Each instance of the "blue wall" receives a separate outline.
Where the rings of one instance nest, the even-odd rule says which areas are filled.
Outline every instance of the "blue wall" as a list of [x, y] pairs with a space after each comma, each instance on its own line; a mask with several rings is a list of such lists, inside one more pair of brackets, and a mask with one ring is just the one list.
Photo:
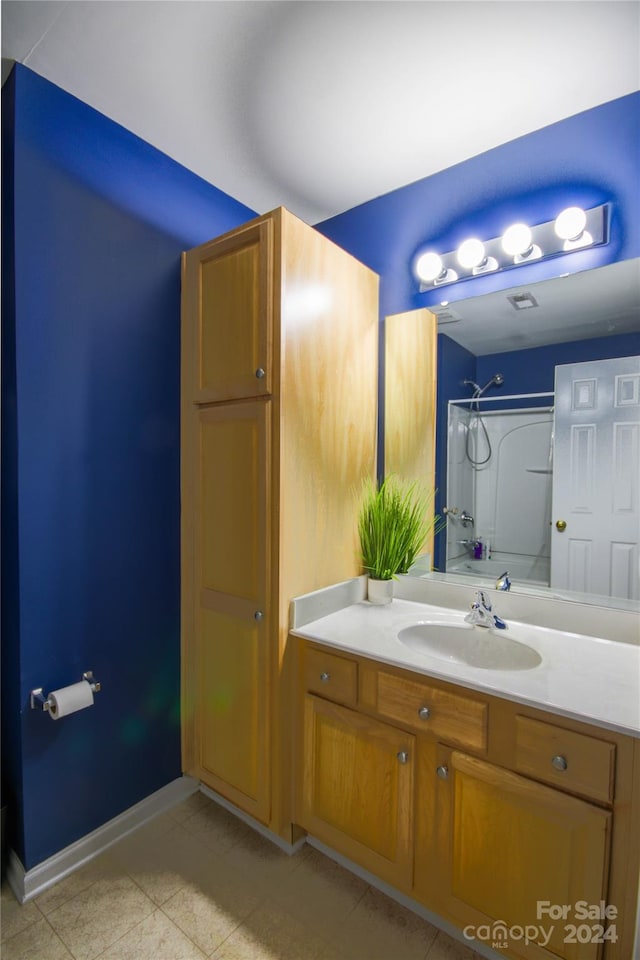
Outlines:
[[504, 373], [505, 381], [501, 391], [506, 394], [554, 391], [555, 365], [626, 356], [640, 355], [640, 332], [570, 342], [518, 351], [482, 356], [476, 359], [476, 375], [472, 378], [483, 385], [497, 372]]
[[[14, 164], [13, 190], [8, 186], [6, 230], [14, 229], [15, 262], [7, 262], [6, 377], [3, 381], [9, 428], [4, 436], [6, 559], [3, 575], [6, 764], [4, 784], [15, 808], [13, 844], [27, 870], [180, 775], [179, 678], [179, 444], [180, 252], [251, 219], [255, 212], [195, 176], [114, 123], [20, 65], [4, 89], [6, 138]], [[56, 722], [29, 709], [29, 690], [42, 685], [47, 691], [78, 680], [90, 668], [104, 685], [92, 708]]]
[[[445, 296], [451, 303], [515, 285], [534, 283], [569, 271], [575, 272], [640, 256], [640, 111], [640, 91], [584, 112], [503, 145], [443, 171], [375, 199], [317, 225], [318, 229], [381, 275], [380, 317], [433, 305]], [[468, 236], [497, 237], [517, 219], [534, 224], [552, 220], [563, 207], [575, 204], [587, 208], [603, 203], [611, 204], [610, 242], [603, 246], [577, 251], [567, 256], [453, 284], [442, 290], [420, 293], [412, 268], [416, 255], [427, 247], [447, 253]], [[467, 393], [459, 387], [465, 377], [484, 383], [497, 369], [519, 386], [517, 392], [553, 389], [549, 352], [525, 351], [477, 359], [442, 335], [439, 339], [436, 453], [436, 510], [445, 505], [446, 401]], [[592, 347], [581, 345], [576, 360], [585, 359]], [[637, 353], [637, 338], [626, 343], [630, 353]], [[443, 565], [437, 543], [433, 562]], [[593, 341], [594, 350], [605, 350], [602, 341]], [[382, 473], [383, 441], [381, 437], [379, 469]], [[380, 385], [381, 410], [384, 385], [382, 375]], [[525, 386], [538, 382], [552, 385], [542, 387]]]

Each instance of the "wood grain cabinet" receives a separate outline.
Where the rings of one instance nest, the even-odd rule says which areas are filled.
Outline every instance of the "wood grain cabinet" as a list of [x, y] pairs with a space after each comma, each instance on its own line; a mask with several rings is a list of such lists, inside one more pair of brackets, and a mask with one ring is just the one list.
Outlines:
[[[545, 713], [537, 709], [299, 640], [298, 705], [300, 728], [296, 785], [296, 819], [304, 829], [346, 857], [390, 883], [483, 944], [497, 948], [503, 956], [531, 960], [628, 960], [632, 958], [640, 856], [639, 742], [621, 734]], [[331, 664], [348, 685], [323, 683], [318, 674], [332, 674]], [[595, 917], [592, 911], [606, 907], [609, 916]]]
[[415, 761], [415, 736], [357, 712], [311, 695], [306, 695], [304, 702], [304, 761], [300, 813], [301, 824], [312, 834], [387, 881], [405, 889], [411, 886], [413, 855], [412, 823], [413, 819], [413, 785]]
[[[580, 901], [595, 905], [607, 899], [611, 815], [611, 811], [440, 744], [427, 744], [422, 752], [420, 796], [428, 813], [417, 826], [416, 892], [461, 926], [477, 931], [490, 929], [499, 920], [509, 930], [528, 929], [529, 948], [518, 935], [504, 934], [515, 954], [533, 958], [558, 956], [570, 960], [596, 960], [602, 950], [596, 936], [589, 942], [572, 940], [567, 923], [576, 922], [573, 906]], [[572, 906], [565, 921], [551, 920], [538, 904], [543, 903]], [[499, 930], [491, 940], [500, 941]]]
[[355, 490], [375, 472], [378, 317], [378, 278], [373, 272], [282, 208], [183, 255], [181, 452], [183, 769], [286, 839], [292, 840], [290, 788], [291, 730], [287, 643], [289, 599], [360, 573]]

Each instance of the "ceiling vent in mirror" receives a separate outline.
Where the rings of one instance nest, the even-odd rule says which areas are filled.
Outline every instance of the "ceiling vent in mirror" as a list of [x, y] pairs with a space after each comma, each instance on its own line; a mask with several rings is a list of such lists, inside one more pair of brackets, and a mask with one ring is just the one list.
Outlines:
[[507, 297], [507, 299], [515, 310], [523, 310], [538, 307], [538, 303], [531, 293], [523, 293], [521, 294], [517, 294]]
[[433, 312], [436, 316], [438, 325], [459, 321], [463, 319], [462, 316], [449, 307], [434, 309]]

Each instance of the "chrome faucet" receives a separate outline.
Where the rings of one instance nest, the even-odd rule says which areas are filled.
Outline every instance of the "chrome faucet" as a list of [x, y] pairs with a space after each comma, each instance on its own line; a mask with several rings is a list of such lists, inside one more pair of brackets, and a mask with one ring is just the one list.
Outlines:
[[508, 572], [507, 570], [496, 579], [495, 588], [496, 590], [505, 591], [509, 591], [511, 587], [511, 583]]
[[465, 622], [475, 625], [487, 627], [494, 627], [500, 629], [506, 629], [508, 624], [497, 615], [493, 613], [491, 603], [487, 596], [483, 590], [477, 590], [475, 600], [472, 604], [470, 613], [465, 616]]

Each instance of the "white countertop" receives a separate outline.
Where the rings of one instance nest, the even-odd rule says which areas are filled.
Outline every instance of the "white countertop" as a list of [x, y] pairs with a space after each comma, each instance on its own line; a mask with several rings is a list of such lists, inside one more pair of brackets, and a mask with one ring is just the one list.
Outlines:
[[396, 637], [401, 629], [417, 622], [438, 617], [463, 619], [463, 612], [426, 603], [395, 598], [391, 604], [380, 606], [361, 600], [320, 618], [292, 627], [291, 634], [358, 655], [543, 709], [564, 716], [588, 722], [640, 738], [640, 646], [633, 644], [557, 630], [509, 620], [506, 634], [534, 648], [542, 658], [542, 664], [531, 669], [512, 671], [480, 669], [461, 663], [442, 660], [407, 647]]

